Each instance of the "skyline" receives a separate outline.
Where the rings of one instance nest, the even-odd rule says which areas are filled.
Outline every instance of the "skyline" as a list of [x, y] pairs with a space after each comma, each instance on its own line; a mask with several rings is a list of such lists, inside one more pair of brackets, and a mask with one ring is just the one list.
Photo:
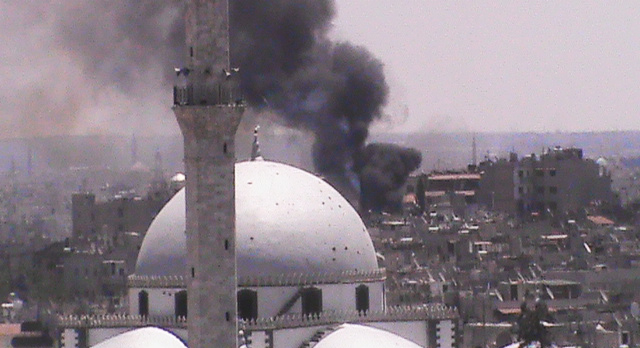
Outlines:
[[[380, 0], [373, 6], [365, 0], [337, 0], [331, 37], [365, 47], [384, 63], [391, 94], [384, 119], [377, 121], [372, 129], [373, 133], [388, 132], [560, 132], [640, 130], [640, 92], [635, 86], [640, 78], [640, 67], [633, 65], [640, 57], [640, 25], [635, 20], [640, 14], [640, 7], [632, 2], [605, 3], [574, 1], [558, 3], [534, 2], [511, 3], [491, 2], [454, 4], [405, 0], [401, 6], [389, 0]], [[136, 59], [137, 42], [126, 39], [127, 30], [117, 27], [119, 18], [111, 12], [127, 6], [126, 0], [96, 5], [100, 13], [89, 12], [83, 1], [44, 4], [35, 1], [13, 2], [2, 0], [0, 10], [8, 15], [1, 25], [6, 43], [0, 52], [4, 64], [0, 68], [4, 83], [0, 90], [0, 103], [3, 107], [0, 138], [73, 134], [127, 134], [134, 130], [141, 135], [178, 134], [170, 109], [170, 90], [163, 85], [163, 73], [174, 68], [154, 61], [142, 63], [143, 69], [132, 73], [118, 63]], [[93, 56], [90, 62], [78, 52], [85, 47], [98, 46], [102, 39], [119, 43], [118, 49]], [[155, 35], [164, 39], [175, 12], [161, 10], [153, 19], [161, 30]], [[119, 88], [107, 80], [113, 76], [131, 79], [128, 89]], [[260, 117], [261, 122], [268, 123], [272, 118]], [[89, 33], [89, 37], [78, 38], [79, 33]]]

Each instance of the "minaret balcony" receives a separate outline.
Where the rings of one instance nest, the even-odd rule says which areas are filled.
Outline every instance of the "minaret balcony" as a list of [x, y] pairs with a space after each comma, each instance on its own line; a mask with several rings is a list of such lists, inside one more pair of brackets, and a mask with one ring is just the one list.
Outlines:
[[208, 86], [196, 86], [192, 85], [180, 86], [174, 86], [173, 92], [174, 98], [174, 106], [187, 106], [210, 105], [242, 105], [244, 102], [241, 91], [238, 87], [232, 87], [225, 83]]

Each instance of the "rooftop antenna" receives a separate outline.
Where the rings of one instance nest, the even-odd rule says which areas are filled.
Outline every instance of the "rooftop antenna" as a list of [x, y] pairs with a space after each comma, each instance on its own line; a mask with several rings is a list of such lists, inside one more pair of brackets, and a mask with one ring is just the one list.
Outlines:
[[131, 147], [131, 165], [135, 165], [138, 161], [138, 149], [137, 140], [135, 134], [135, 133], [132, 134]]
[[473, 133], [472, 146], [472, 164], [475, 168], [477, 165], [477, 148], [476, 137], [476, 133]]
[[31, 146], [30, 144], [28, 148], [27, 163], [27, 173], [28, 177], [31, 177], [33, 170], [33, 151]]

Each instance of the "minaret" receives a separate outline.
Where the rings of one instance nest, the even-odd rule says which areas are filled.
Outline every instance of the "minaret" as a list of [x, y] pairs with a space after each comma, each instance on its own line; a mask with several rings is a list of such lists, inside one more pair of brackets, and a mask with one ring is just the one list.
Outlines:
[[186, 214], [188, 317], [188, 347], [193, 348], [208, 348], [212, 347], [237, 348], [237, 314], [236, 293], [237, 283], [235, 245], [235, 154], [234, 137], [244, 109], [242, 102], [233, 92], [232, 70], [229, 61], [229, 0], [187, 0], [186, 5], [186, 67], [176, 69], [176, 73], [185, 75], [186, 85], [174, 87], [174, 111], [184, 138], [184, 157], [186, 176]]

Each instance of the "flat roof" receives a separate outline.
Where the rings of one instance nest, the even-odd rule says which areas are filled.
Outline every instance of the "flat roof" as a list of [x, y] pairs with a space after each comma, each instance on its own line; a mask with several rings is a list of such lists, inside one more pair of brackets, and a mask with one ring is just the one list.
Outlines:
[[480, 174], [462, 173], [459, 174], [437, 174], [428, 176], [428, 180], [478, 180], [482, 179]]

